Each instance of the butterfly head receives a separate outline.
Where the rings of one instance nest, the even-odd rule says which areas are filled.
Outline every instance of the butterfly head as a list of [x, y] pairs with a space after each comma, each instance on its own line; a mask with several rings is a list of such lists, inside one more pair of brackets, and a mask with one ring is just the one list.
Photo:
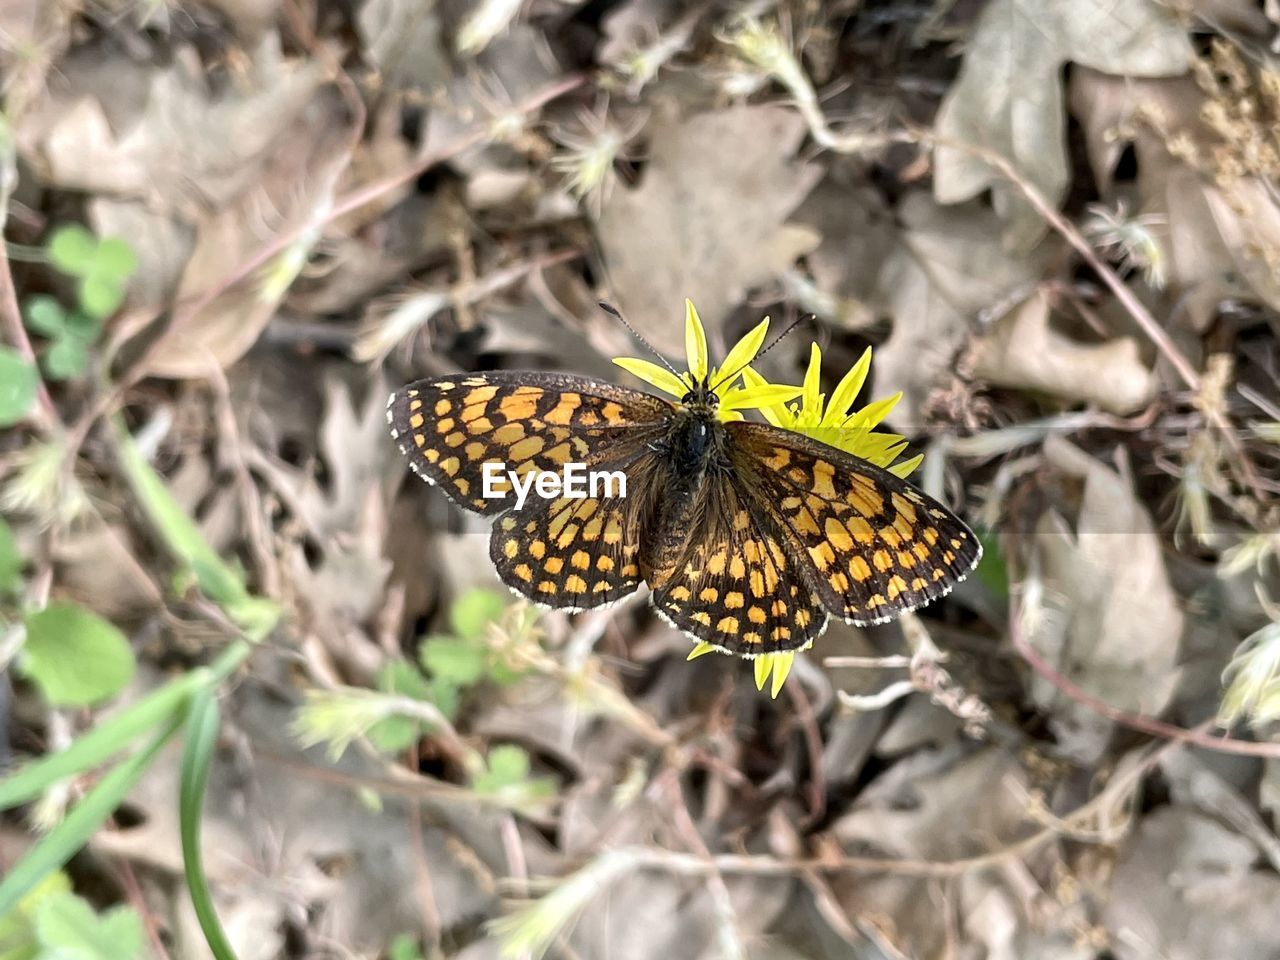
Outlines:
[[692, 388], [685, 393], [680, 399], [680, 404], [687, 410], [696, 414], [701, 414], [714, 418], [720, 403], [720, 398], [714, 389], [709, 373], [706, 377], [694, 380]]

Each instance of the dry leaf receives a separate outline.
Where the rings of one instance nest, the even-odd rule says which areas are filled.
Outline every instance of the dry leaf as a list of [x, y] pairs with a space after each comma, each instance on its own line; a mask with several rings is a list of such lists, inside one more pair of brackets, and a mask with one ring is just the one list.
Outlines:
[[[1029, 642], [1060, 672], [1092, 695], [1118, 708], [1157, 716], [1169, 702], [1179, 679], [1178, 658], [1184, 618], [1164, 566], [1163, 546], [1146, 509], [1125, 478], [1058, 436], [1050, 435], [1043, 446], [1046, 459], [1063, 474], [1080, 482], [1083, 488], [1074, 531], [1057, 511], [1047, 510], [1036, 525], [1033, 545], [1049, 602], [1045, 608], [1030, 613], [1027, 625]], [[1052, 717], [1051, 723], [1062, 751], [1082, 764], [1095, 763], [1107, 747], [1114, 724], [1091, 709], [1062, 695], [1046, 680], [1036, 677], [1032, 685], [1033, 700]]]
[[1047, 246], [1023, 258], [1004, 253], [1000, 241], [1001, 224], [996, 215], [975, 203], [953, 208], [942, 208], [924, 192], [905, 197], [898, 213], [904, 225], [899, 241], [883, 266], [878, 279], [878, 300], [895, 322], [889, 340], [876, 351], [874, 371], [876, 395], [902, 390], [905, 396], [889, 419], [901, 431], [915, 433], [923, 422], [923, 412], [930, 393], [951, 378], [956, 353], [969, 335], [974, 316], [1031, 283], [1051, 249]]
[[715, 329], [751, 288], [772, 280], [817, 242], [811, 230], [783, 223], [818, 180], [818, 167], [793, 161], [793, 155], [805, 133], [804, 123], [792, 111], [770, 106], [741, 106], [679, 120], [663, 120], [655, 126], [640, 187], [614, 190], [606, 202], [598, 226], [610, 294], [634, 326], [659, 349], [674, 354], [683, 350], [683, 328], [673, 306], [683, 295], [691, 298], [710, 327]]
[[449, 77], [450, 69], [442, 41], [441, 27], [436, 0], [368, 0], [359, 11], [357, 26], [364, 42], [367, 55], [378, 67], [384, 79], [393, 87], [410, 87], [430, 90], [444, 86]]
[[1081, 123], [1095, 181], [1104, 196], [1113, 191], [1113, 170], [1127, 146], [1132, 146], [1137, 163], [1137, 201], [1130, 216], [1150, 215], [1168, 220], [1166, 225], [1152, 227], [1154, 238], [1163, 246], [1167, 261], [1167, 317], [1202, 333], [1212, 321], [1222, 300], [1251, 297], [1237, 267], [1238, 255], [1228, 248], [1219, 229], [1219, 215], [1229, 225], [1234, 216], [1215, 214], [1210, 196], [1218, 192], [1196, 171], [1171, 157], [1161, 136], [1146, 122], [1139, 119], [1140, 111], [1154, 114], [1171, 128], [1199, 130], [1199, 112], [1205, 99], [1193, 79], [1142, 80], [1114, 77], [1083, 68], [1073, 71], [1070, 88], [1072, 112]]
[[[1192, 51], [1184, 29], [1155, 0], [1078, 0], [1070, 5], [1051, 0], [990, 0], [971, 33], [961, 73], [939, 110], [935, 128], [939, 137], [987, 148], [1006, 158], [1054, 205], [1061, 199], [1067, 185], [1066, 126], [1061, 76], [1063, 63], [1072, 62], [1131, 78], [1177, 75], [1187, 70]], [[941, 203], [967, 201], [990, 187], [995, 208], [1008, 225], [1005, 238], [1011, 249], [1027, 249], [1043, 235], [1046, 224], [1015, 188], [981, 159], [962, 149], [941, 145], [936, 154], [935, 193]]]
[[973, 347], [974, 376], [999, 386], [1043, 391], [1072, 403], [1084, 402], [1119, 415], [1133, 413], [1151, 400], [1158, 388], [1158, 379], [1143, 361], [1137, 341], [1122, 336], [1100, 344], [1083, 344], [1054, 331], [1049, 323], [1050, 307], [1048, 295], [1040, 290], [998, 320]]
[[1112, 896], [1104, 908], [1104, 918], [1115, 960], [1204, 960], [1208, 958], [1259, 958], [1276, 956], [1280, 949], [1280, 932], [1275, 923], [1275, 904], [1280, 898], [1280, 881], [1272, 872], [1253, 869], [1258, 855], [1253, 845], [1208, 816], [1180, 807], [1163, 807], [1146, 816], [1121, 854], [1111, 886]]

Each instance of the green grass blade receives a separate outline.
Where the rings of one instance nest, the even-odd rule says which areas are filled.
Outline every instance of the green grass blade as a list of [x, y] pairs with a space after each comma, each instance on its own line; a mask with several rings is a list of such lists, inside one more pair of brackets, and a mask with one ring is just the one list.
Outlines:
[[195, 694], [188, 716], [180, 782], [180, 831], [186, 881], [195, 911], [207, 943], [216, 960], [237, 960], [219, 921], [203, 868], [200, 832], [205, 791], [211, 768], [220, 720], [216, 691], [212, 686], [207, 686]]
[[0, 811], [33, 799], [57, 782], [103, 763], [127, 747], [143, 734], [185, 713], [186, 702], [193, 689], [208, 682], [205, 671], [195, 671], [171, 682], [153, 692], [122, 712], [102, 722], [78, 738], [65, 749], [29, 762], [0, 778]]
[[62, 822], [37, 842], [0, 882], [0, 917], [6, 916], [22, 898], [51, 873], [61, 867], [86, 844], [91, 836], [114, 811], [148, 768], [164, 745], [181, 725], [181, 716], [170, 719], [144, 749], [122, 761], [104, 776], [70, 811]]
[[205, 595], [219, 605], [250, 638], [256, 641], [266, 637], [278, 621], [281, 611], [278, 603], [249, 593], [239, 572], [223, 561], [204, 539], [199, 528], [170, 493], [163, 479], [144, 458], [125, 427], [118, 419], [114, 425], [119, 461], [137, 498], [155, 530], [176, 558], [191, 570]]

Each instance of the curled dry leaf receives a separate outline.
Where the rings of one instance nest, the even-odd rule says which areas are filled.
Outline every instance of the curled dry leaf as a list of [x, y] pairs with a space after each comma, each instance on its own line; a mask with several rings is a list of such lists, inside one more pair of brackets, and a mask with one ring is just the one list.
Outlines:
[[1118, 192], [1113, 172], [1126, 148], [1132, 147], [1137, 169], [1133, 216], [1153, 215], [1167, 221], [1164, 227], [1155, 231], [1155, 239], [1164, 249], [1167, 260], [1169, 322], [1203, 332], [1211, 322], [1221, 301], [1231, 298], [1249, 298], [1253, 295], [1236, 264], [1248, 251], [1231, 249], [1225, 237], [1233, 216], [1215, 209], [1216, 188], [1198, 171], [1170, 155], [1163, 136], [1154, 127], [1155, 122], [1168, 129], [1193, 131], [1196, 141], [1205, 135], [1198, 118], [1205, 97], [1190, 77], [1155, 80], [1135, 80], [1081, 68], [1073, 72], [1070, 83], [1071, 112], [1081, 123], [1094, 180], [1104, 197]]
[[973, 347], [974, 375], [995, 385], [1042, 391], [1073, 403], [1084, 402], [1120, 415], [1133, 413], [1152, 399], [1158, 389], [1158, 378], [1142, 359], [1137, 341], [1122, 336], [1100, 344], [1083, 344], [1051, 329], [1049, 296], [1039, 291], [999, 319]]
[[[1050, 435], [1043, 447], [1046, 459], [1065, 476], [1083, 484], [1074, 531], [1057, 510], [1046, 510], [1036, 525], [1032, 548], [1044, 581], [1046, 606], [1026, 617], [1027, 640], [1065, 676], [1097, 698], [1121, 709], [1156, 715], [1168, 704], [1179, 679], [1178, 659], [1184, 617], [1165, 568], [1162, 543], [1146, 509], [1125, 478], [1060, 437]], [[1061, 750], [1083, 764], [1095, 763], [1108, 746], [1113, 722], [1058, 692], [1047, 680], [1037, 677], [1032, 680], [1032, 698], [1049, 713]]]
[[384, 80], [391, 86], [432, 90], [444, 86], [449, 76], [449, 65], [443, 45], [441, 25], [436, 0], [370, 0], [361, 8], [356, 24], [365, 43], [366, 53], [377, 66]]
[[[940, 138], [988, 148], [1008, 159], [1053, 204], [1060, 200], [1068, 183], [1062, 79], [1062, 65], [1070, 61], [1124, 77], [1155, 77], [1182, 74], [1189, 66], [1192, 50], [1184, 29], [1163, 6], [1151, 0], [1082, 0], [1066, 5], [1053, 0], [993, 0], [984, 9], [969, 39], [960, 77], [947, 94], [935, 123]], [[936, 155], [935, 194], [941, 203], [954, 203], [969, 199], [990, 188], [997, 213], [1009, 224], [1005, 238], [1011, 249], [1027, 249], [1043, 235], [1046, 224], [1015, 187], [973, 153], [951, 146], [940, 146]]]

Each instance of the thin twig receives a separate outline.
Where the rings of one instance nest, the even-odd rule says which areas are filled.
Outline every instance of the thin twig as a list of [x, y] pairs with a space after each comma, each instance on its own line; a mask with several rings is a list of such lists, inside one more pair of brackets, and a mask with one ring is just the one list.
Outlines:
[[668, 770], [662, 777], [663, 787], [670, 800], [674, 826], [705, 870], [708, 892], [711, 898], [716, 916], [720, 955], [728, 960], [735, 958], [746, 960], [747, 954], [738, 926], [738, 921], [730, 892], [721, 872], [715, 866], [715, 860], [698, 831], [688, 811], [679, 782], [673, 770]]
[[994, 150], [965, 141], [942, 137], [924, 129], [912, 129], [909, 134], [914, 138], [932, 145], [962, 151], [980, 159], [995, 169], [1016, 188], [1054, 230], [1081, 255], [1161, 353], [1171, 364], [1189, 389], [1199, 391], [1200, 375], [1170, 337], [1163, 327], [1132, 290], [1098, 254], [1081, 232], [1006, 158]]
[[1020, 608], [1016, 602], [1010, 605], [1009, 630], [1011, 643], [1020, 656], [1040, 675], [1066, 696], [1097, 714], [1131, 729], [1169, 740], [1186, 743], [1224, 753], [1269, 758], [1280, 758], [1280, 743], [1264, 743], [1208, 735], [1202, 727], [1190, 729], [1171, 724], [1146, 715], [1133, 713], [1110, 704], [1090, 694], [1061, 673], [1030, 645], [1020, 627]]

